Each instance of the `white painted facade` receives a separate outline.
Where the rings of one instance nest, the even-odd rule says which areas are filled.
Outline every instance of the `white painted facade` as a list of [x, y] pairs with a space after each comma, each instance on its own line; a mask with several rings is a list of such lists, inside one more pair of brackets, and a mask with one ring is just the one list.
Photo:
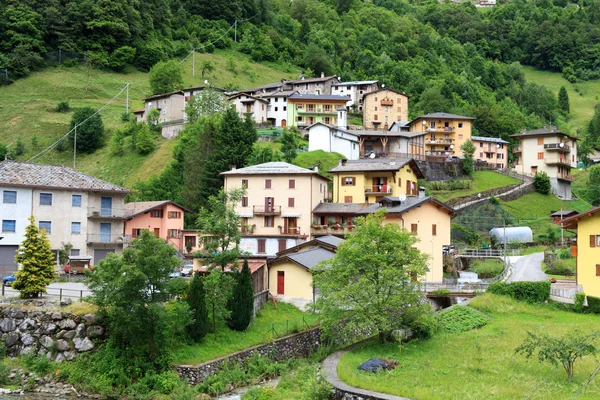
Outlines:
[[230, 103], [243, 119], [247, 113], [251, 113], [254, 121], [258, 124], [266, 122], [267, 120], [268, 102], [265, 100], [242, 93], [229, 98]]
[[348, 104], [348, 108], [354, 106], [356, 111], [362, 111], [363, 98], [364, 94], [380, 89], [379, 81], [373, 80], [371, 81], [364, 81], [342, 82], [332, 85], [331, 90], [331, 95], [350, 96], [351, 100]]
[[342, 154], [349, 160], [355, 160], [359, 159], [360, 153], [360, 149], [358, 137], [354, 134], [330, 127], [324, 124], [318, 123], [307, 128], [309, 136], [309, 151], [322, 150], [330, 153], [335, 152]]
[[[15, 221], [15, 232], [1, 230], [0, 236], [4, 238], [0, 241], [0, 245], [20, 245], [24, 238], [26, 226], [29, 224], [28, 219], [32, 212], [32, 189], [28, 188], [11, 187], [5, 186], [0, 186], [0, 222], [9, 221]], [[16, 192], [16, 203], [4, 203], [4, 191]]]
[[[293, 247], [305, 241], [304, 239], [298, 238], [269, 237], [255, 237], [243, 236], [240, 241], [240, 247], [241, 251], [250, 253], [253, 256], [275, 256], [277, 252], [281, 251], [280, 245], [280, 241], [285, 241], [285, 249]], [[265, 240], [265, 253], [258, 253], [258, 240]]]

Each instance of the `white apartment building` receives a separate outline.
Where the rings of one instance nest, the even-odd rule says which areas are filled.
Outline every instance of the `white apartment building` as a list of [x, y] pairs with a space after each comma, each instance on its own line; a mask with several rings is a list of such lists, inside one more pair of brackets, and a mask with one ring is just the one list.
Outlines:
[[355, 111], [359, 112], [363, 112], [363, 96], [368, 93], [378, 90], [380, 87], [378, 80], [371, 80], [367, 81], [355, 81], [334, 83], [331, 87], [331, 95], [350, 96], [351, 100], [348, 104], [349, 109], [354, 108]]
[[71, 256], [79, 259], [88, 258], [93, 266], [110, 253], [121, 253], [126, 241], [123, 233], [124, 223], [124, 197], [130, 191], [126, 189], [76, 171], [67, 167], [10, 161], [2, 161], [0, 165], [0, 220], [1, 224], [0, 241], [0, 270], [13, 271], [17, 268], [14, 259], [17, 250], [24, 239], [25, 231], [29, 218], [32, 214], [39, 228], [47, 231], [52, 250], [56, 252], [66, 243], [72, 243]]
[[258, 124], [263, 123], [267, 120], [269, 102], [267, 100], [244, 93], [238, 93], [228, 98], [231, 105], [241, 118], [245, 118], [245, 114], [251, 114], [253, 121]]

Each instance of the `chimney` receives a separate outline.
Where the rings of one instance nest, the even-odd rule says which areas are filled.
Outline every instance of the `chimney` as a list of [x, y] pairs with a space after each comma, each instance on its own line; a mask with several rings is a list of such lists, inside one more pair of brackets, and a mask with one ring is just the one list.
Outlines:
[[345, 107], [341, 106], [340, 106], [336, 108], [337, 114], [337, 127], [340, 129], [347, 129], [347, 111]]
[[316, 166], [314, 167], [314, 171], [318, 173], [319, 172], [319, 168], [320, 167]]
[[419, 188], [418, 197], [420, 199], [424, 198], [425, 196], [425, 188], [424, 186], [420, 186]]
[[230, 165], [230, 167], [232, 171], [235, 170], [236, 170], [236, 165]]
[[340, 161], [340, 165], [343, 166], [345, 166], [346, 165], [348, 160], [346, 159], [341, 159]]
[[324, 72], [321, 72], [321, 78], [324, 78], [325, 77]]

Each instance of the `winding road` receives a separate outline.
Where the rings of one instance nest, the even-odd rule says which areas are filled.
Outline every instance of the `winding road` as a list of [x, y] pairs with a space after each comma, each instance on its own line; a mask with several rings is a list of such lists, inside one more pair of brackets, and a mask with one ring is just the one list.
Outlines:
[[549, 279], [542, 270], [542, 264], [544, 257], [544, 252], [540, 252], [525, 256], [510, 257], [510, 261], [513, 265], [512, 269], [512, 273], [507, 282], [526, 281], [541, 281]]

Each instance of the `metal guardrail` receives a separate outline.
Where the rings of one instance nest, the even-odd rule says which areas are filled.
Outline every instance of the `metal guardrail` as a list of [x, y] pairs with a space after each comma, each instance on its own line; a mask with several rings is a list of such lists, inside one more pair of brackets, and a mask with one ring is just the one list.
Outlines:
[[521, 249], [507, 249], [506, 254], [505, 254], [504, 249], [458, 249], [458, 255], [470, 256], [477, 257], [504, 257], [505, 255], [509, 256], [520, 256]]
[[482, 292], [486, 291], [490, 283], [485, 282], [461, 283], [431, 283], [425, 282], [420, 285], [421, 291], [424, 293], [430, 293], [439, 290], [447, 290], [453, 293], [461, 293], [470, 294], [476, 292]]
[[[73, 289], [50, 287], [46, 287], [46, 294], [40, 294], [39, 298], [43, 298], [44, 296], [58, 298], [60, 302], [64, 298], [77, 299], [81, 302], [85, 296], [86, 297], [92, 295], [91, 290], [87, 289]], [[19, 291], [7, 286], [2, 285], [2, 293], [1, 291], [3, 297], [9, 294], [19, 294]]]

